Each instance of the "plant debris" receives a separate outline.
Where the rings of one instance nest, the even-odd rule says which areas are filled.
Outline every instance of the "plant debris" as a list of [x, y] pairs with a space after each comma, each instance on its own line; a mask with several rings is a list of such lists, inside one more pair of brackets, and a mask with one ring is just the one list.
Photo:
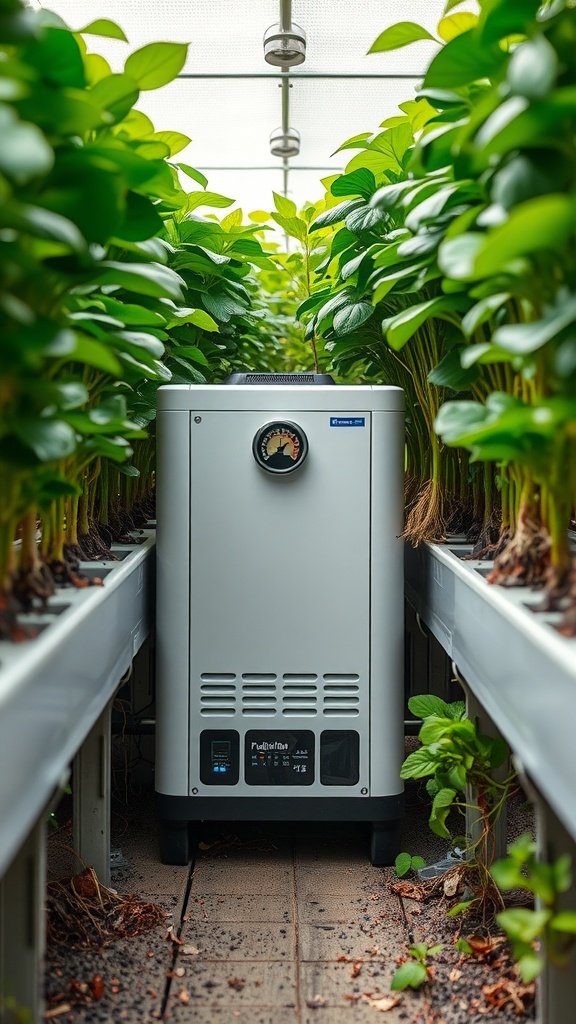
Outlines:
[[67, 881], [51, 881], [47, 887], [47, 938], [50, 943], [60, 944], [75, 948], [100, 949], [117, 939], [134, 937], [162, 923], [166, 916], [166, 911], [155, 903], [141, 901], [133, 894], [121, 895], [101, 883], [92, 867], [87, 868]]

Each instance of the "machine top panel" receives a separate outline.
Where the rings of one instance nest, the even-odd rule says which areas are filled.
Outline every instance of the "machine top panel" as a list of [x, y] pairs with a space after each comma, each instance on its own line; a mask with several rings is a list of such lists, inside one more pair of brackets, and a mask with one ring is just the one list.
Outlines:
[[158, 390], [158, 409], [165, 411], [264, 411], [275, 412], [284, 410], [301, 411], [402, 412], [404, 408], [404, 394], [401, 388], [389, 386], [306, 385], [302, 386], [278, 385], [245, 385], [229, 386], [221, 385], [165, 385]]

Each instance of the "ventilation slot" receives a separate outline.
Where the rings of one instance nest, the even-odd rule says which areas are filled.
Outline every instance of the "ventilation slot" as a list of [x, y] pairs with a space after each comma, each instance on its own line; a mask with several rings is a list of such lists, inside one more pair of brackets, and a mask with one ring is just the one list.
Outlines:
[[201, 681], [200, 692], [200, 714], [205, 717], [230, 717], [236, 713], [236, 675], [232, 673], [203, 673], [200, 677]]
[[337, 717], [355, 717], [359, 715], [360, 698], [359, 675], [354, 673], [342, 674], [330, 673], [323, 676], [324, 681], [323, 692], [323, 715]]
[[276, 685], [275, 681], [277, 677], [275, 673], [243, 673], [242, 678], [242, 712], [243, 716], [268, 717], [276, 715], [277, 711], [276, 705], [277, 699]]
[[318, 692], [317, 675], [313, 673], [301, 673], [299, 674], [284, 674], [283, 694], [282, 701], [283, 706], [282, 711], [283, 715], [289, 717], [312, 717], [317, 714]]

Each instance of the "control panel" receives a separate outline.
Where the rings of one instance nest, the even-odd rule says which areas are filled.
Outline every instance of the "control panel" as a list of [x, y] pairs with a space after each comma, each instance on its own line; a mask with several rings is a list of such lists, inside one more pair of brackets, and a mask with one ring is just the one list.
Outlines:
[[251, 730], [245, 734], [245, 780], [248, 785], [257, 786], [303, 786], [312, 785], [314, 781], [314, 765], [315, 743], [314, 733], [310, 731], [291, 732], [287, 731]]
[[234, 730], [204, 730], [200, 738], [200, 777], [203, 784], [208, 785], [236, 785], [239, 780], [239, 733]]

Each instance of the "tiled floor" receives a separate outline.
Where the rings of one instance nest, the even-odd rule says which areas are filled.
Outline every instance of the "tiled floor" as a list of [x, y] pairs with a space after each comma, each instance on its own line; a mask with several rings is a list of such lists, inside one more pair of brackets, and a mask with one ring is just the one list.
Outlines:
[[[429, 1017], [417, 993], [381, 1014], [373, 1001], [390, 995], [389, 981], [398, 955], [406, 952], [409, 927], [418, 939], [436, 940], [422, 931], [421, 909], [389, 892], [392, 871], [369, 865], [367, 831], [357, 825], [300, 824], [218, 825], [206, 834], [195, 861], [188, 867], [161, 866], [159, 859], [152, 799], [135, 804], [116, 820], [115, 842], [121, 849], [121, 862], [114, 872], [114, 887], [160, 903], [166, 910], [165, 923], [143, 937], [113, 943], [98, 954], [59, 948], [48, 951], [47, 992], [64, 992], [71, 979], [87, 982], [100, 973], [106, 987], [101, 1001], [52, 1019], [70, 1024], [125, 1021], [145, 1024], [160, 1020], [181, 1024], [338, 1024], [384, 1020], [389, 1024], [419, 1024]], [[415, 800], [409, 806], [402, 848], [423, 854], [430, 864], [446, 852], [446, 844], [432, 835], [426, 825], [427, 806]]]
[[[97, 973], [105, 979], [105, 994], [99, 1002], [56, 1019], [82, 1024], [94, 1021], [165, 1021], [222, 1024], [305, 1024], [311, 1021], [374, 1020], [374, 1013], [361, 994], [387, 995], [395, 957], [404, 947], [407, 933], [398, 898], [388, 893], [388, 872], [369, 866], [367, 831], [354, 827], [293, 825], [293, 835], [277, 826], [227, 826], [223, 834], [233, 831], [230, 842], [216, 840], [214, 831], [190, 868], [162, 866], [158, 860], [153, 819], [145, 813], [122, 836], [122, 854], [126, 865], [118, 870], [114, 883], [120, 891], [137, 891], [142, 897], [157, 900], [167, 909], [166, 924], [142, 937], [112, 945], [100, 953], [51, 953], [47, 983], [48, 991], [56, 992], [72, 977], [87, 981]], [[388, 1024], [402, 1020], [395, 1009], [385, 1015]], [[178, 941], [165, 938], [170, 925]]]

